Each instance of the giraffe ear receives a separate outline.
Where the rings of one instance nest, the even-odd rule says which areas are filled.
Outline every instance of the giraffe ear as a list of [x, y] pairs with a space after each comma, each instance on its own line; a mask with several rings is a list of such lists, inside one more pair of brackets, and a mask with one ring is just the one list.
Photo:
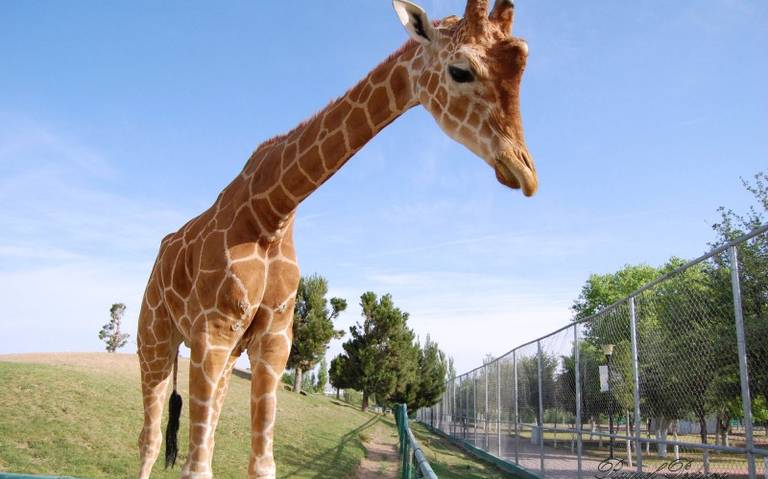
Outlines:
[[417, 5], [406, 0], [393, 0], [393, 6], [401, 22], [410, 36], [420, 43], [428, 43], [435, 38], [435, 30], [424, 9]]

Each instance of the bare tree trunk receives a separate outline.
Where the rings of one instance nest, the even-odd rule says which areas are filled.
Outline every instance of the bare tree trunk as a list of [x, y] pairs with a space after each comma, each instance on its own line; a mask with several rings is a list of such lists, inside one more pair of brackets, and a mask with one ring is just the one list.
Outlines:
[[704, 414], [700, 414], [699, 416], [700, 428], [700, 433], [701, 443], [703, 444], [707, 444], [708, 442], [708, 433], [707, 429], [706, 418]]
[[[678, 440], [678, 419], [674, 419], [672, 424], [674, 441], [677, 442]], [[679, 452], [679, 446], [675, 443], [674, 448], [675, 459], [678, 460], [680, 459]]]
[[364, 413], [368, 410], [369, 402], [369, 398], [368, 393], [364, 391], [363, 393], [361, 409]]
[[656, 418], [657, 423], [656, 426], [657, 452], [657, 456], [663, 458], [667, 456], [668, 451], [666, 443], [670, 419], [660, 416]]
[[336, 388], [336, 399], [339, 400], [340, 398], [340, 389], [338, 388]]
[[[647, 420], [647, 438], [651, 440], [652, 434], [651, 436], [652, 420], [650, 417]], [[650, 455], [650, 451], [651, 443], [649, 440], [647, 443], [646, 441], [646, 454]]]
[[295, 370], [295, 375], [294, 379], [293, 392], [296, 393], [300, 393], [301, 391], [302, 377], [303, 374], [301, 369], [297, 367]]
[[718, 413], [716, 416], [715, 428], [714, 435], [714, 445], [718, 447], [720, 440], [720, 427], [721, 415]]

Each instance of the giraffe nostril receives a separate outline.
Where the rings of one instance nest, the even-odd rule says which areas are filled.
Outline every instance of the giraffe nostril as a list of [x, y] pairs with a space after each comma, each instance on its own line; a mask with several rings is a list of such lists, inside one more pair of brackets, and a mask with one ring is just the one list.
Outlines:
[[526, 167], [530, 169], [531, 171], [535, 171], [534, 165], [530, 154], [527, 150], [523, 149], [521, 152], [520, 156], [522, 160]]

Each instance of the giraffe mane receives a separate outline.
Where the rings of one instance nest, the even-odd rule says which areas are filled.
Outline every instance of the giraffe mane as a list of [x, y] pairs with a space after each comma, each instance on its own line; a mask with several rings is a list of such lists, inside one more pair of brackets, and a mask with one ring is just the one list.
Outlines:
[[[273, 136], [262, 143], [259, 148], [270, 146], [286, 139], [295, 131], [300, 130], [304, 128], [340, 99], [347, 95], [354, 85], [341, 95], [329, 101], [323, 108], [318, 110], [309, 117], [300, 122], [297, 126], [287, 132]], [[417, 41], [410, 39], [402, 45], [388, 56], [374, 68], [370, 72], [374, 71], [383, 65], [387, 64], [410, 48], [417, 46]], [[439, 24], [439, 20], [432, 23]]]
[[[355, 86], [352, 86], [341, 95], [329, 101], [327, 105], [299, 123], [296, 127], [287, 132], [276, 135], [264, 141], [259, 147], [267, 147], [275, 144], [288, 138], [294, 131], [302, 129], [315, 119], [332, 105], [345, 96]], [[417, 46], [419, 44], [413, 39], [409, 39], [396, 50], [390, 54], [374, 68], [370, 72], [374, 71], [383, 65], [387, 64], [410, 48]], [[432, 20], [433, 27], [450, 27], [455, 25], [462, 19], [455, 16], [450, 16], [443, 19]]]

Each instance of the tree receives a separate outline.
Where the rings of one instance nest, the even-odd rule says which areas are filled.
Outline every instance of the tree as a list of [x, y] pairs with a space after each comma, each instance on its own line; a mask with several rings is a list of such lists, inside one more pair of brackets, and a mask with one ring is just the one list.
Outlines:
[[[768, 345], [764, 338], [768, 337], [768, 234], [761, 234], [738, 246], [738, 253], [744, 322], [750, 389], [757, 395], [761, 395], [763, 400], [768, 402]], [[768, 170], [755, 174], [752, 181], [742, 180], [742, 184], [752, 196], [755, 202], [744, 215], [723, 207], [718, 208], [721, 217], [720, 221], [712, 226], [719, 239], [711, 246], [720, 246], [768, 222]], [[727, 295], [730, 291], [730, 259], [726, 253], [716, 257], [715, 263], [722, 272], [720, 276], [721, 285], [718, 289]]]
[[426, 339], [419, 358], [418, 391], [416, 399], [412, 404], [408, 404], [409, 409], [415, 411], [423, 407], [429, 407], [439, 402], [446, 388], [445, 378], [448, 370], [448, 363], [445, 353], [439, 349], [438, 344], [430, 339], [428, 334]]
[[575, 315], [573, 320], [580, 320], [594, 315], [608, 306], [624, 298], [644, 285], [657, 278], [660, 274], [658, 269], [645, 264], [635, 266], [627, 265], [615, 273], [601, 275], [593, 273], [582, 288], [579, 296], [572, 306]]
[[[406, 378], [399, 377], [394, 393], [387, 398], [389, 402], [400, 403], [405, 403], [409, 411], [415, 414], [418, 409], [431, 406], [439, 401], [445, 390], [445, 377], [447, 373], [448, 365], [445, 354], [439, 349], [438, 345], [427, 336], [424, 346], [420, 348], [417, 342], [413, 344], [412, 353], [417, 356], [415, 369], [412, 369]], [[409, 367], [414, 366], [408, 361]]]
[[99, 333], [99, 339], [106, 343], [106, 350], [111, 353], [115, 352], [126, 344], [130, 335], [120, 331], [121, 323], [126, 307], [124, 303], [114, 303], [110, 309], [110, 321], [103, 326]]
[[[388, 399], [395, 394], [407, 394], [406, 388], [418, 366], [418, 356], [413, 347], [414, 334], [407, 327], [408, 314], [395, 307], [391, 295], [387, 294], [378, 299], [374, 292], [366, 292], [361, 297], [361, 304], [363, 320], [350, 328], [350, 339], [343, 344], [344, 353], [332, 362], [331, 375], [334, 386], [338, 388], [342, 385], [361, 391], [363, 395], [361, 407], [363, 411], [367, 410], [370, 399], [374, 395], [379, 401]], [[336, 373], [341, 373], [341, 377], [334, 379]]]
[[344, 370], [348, 363], [347, 359], [344, 355], [339, 355], [331, 361], [329, 372], [329, 379], [331, 384], [336, 390], [336, 398], [339, 399], [340, 391], [350, 387], [350, 382], [346, 379], [349, 374]]
[[[543, 419], [539, 413], [539, 395], [538, 372], [539, 354], [535, 353], [530, 355], [521, 355], [517, 357], [518, 379], [519, 409], [520, 418], [522, 422], [536, 422], [540, 427], [543, 423]], [[555, 374], [558, 364], [557, 357], [542, 351], [541, 355], [542, 405], [545, 410], [555, 405]]]
[[455, 378], [457, 374], [454, 362], [454, 358], [449, 356], [447, 360], [446, 381], [452, 380]]
[[[581, 415], [583, 419], [588, 419], [594, 432], [601, 413], [605, 412], [603, 404], [605, 393], [600, 391], [599, 366], [605, 364], [605, 358], [601, 350], [590, 342], [583, 341], [579, 343], [581, 400]], [[565, 401], [560, 401], [560, 406], [575, 417], [576, 411], [575, 402], [570, 399], [575, 397], [575, 356], [573, 352], [568, 356], [563, 356], [563, 369], [556, 377], [557, 388], [563, 396], [569, 398]]]
[[328, 382], [328, 366], [327, 361], [324, 354], [321, 359], [317, 379], [317, 392], [324, 393], [326, 385]]
[[330, 311], [326, 297], [328, 290], [327, 281], [318, 274], [301, 278], [297, 292], [293, 326], [293, 341], [287, 367], [295, 370], [294, 392], [300, 392], [304, 382], [302, 378], [303, 372], [312, 368], [324, 355], [331, 339], [342, 337], [345, 332], [333, 329], [333, 321], [347, 306], [346, 300], [339, 298], [330, 298]]

